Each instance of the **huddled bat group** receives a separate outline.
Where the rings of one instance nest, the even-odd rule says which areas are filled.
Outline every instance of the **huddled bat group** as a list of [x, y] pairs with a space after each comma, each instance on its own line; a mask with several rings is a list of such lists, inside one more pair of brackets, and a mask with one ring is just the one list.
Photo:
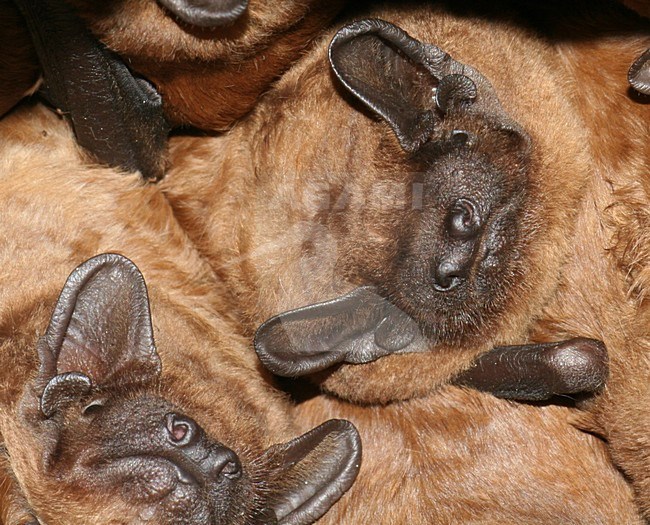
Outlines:
[[[0, 1], [9, 32], [0, 37], [17, 50], [0, 82], [0, 167], [0, 212], [4, 233], [0, 303], [0, 348], [6, 363], [0, 394], [1, 479], [0, 524], [198, 523], [244, 525], [333, 523], [643, 523], [650, 515], [650, 369], [646, 339], [647, 227], [650, 107], [647, 103], [650, 26], [643, 5], [576, 1], [570, 11], [552, 3], [537, 7], [522, 0], [360, 3], [164, 0], [115, 0], [99, 7], [84, 0]], [[36, 100], [19, 100], [38, 88], [49, 106], [71, 117], [65, 120]], [[166, 152], [169, 128], [192, 125], [210, 133], [174, 131]]]
[[[321, 395], [295, 407], [273, 389], [269, 376], [260, 373], [254, 353], [238, 330], [237, 311], [227, 291], [190, 243], [159, 188], [141, 183], [137, 174], [122, 176], [113, 169], [88, 167], [75, 146], [71, 128], [42, 106], [28, 106], [2, 120], [2, 217], [7, 229], [0, 324], [3, 356], [13, 365], [3, 374], [0, 425], [7, 457], [3, 523], [134, 523], [289, 524], [322, 523], [464, 522], [473, 518], [485, 523], [545, 522], [558, 515], [576, 523], [589, 523], [594, 516], [606, 523], [640, 523], [630, 488], [608, 459], [604, 444], [572, 427], [570, 408], [515, 406], [486, 394], [455, 387], [391, 407], [361, 407]], [[471, 509], [464, 503], [475, 498], [479, 480], [487, 503]], [[324, 514], [347, 489], [346, 501]], [[521, 490], [536, 494], [522, 502]], [[576, 494], [567, 506], [566, 492]], [[342, 415], [354, 419], [358, 431]], [[395, 488], [386, 492], [387, 479]]]

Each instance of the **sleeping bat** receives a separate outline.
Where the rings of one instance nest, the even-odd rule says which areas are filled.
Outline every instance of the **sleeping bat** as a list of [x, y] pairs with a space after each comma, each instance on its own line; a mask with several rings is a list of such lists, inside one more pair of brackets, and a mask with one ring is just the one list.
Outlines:
[[604, 393], [584, 405], [607, 440], [617, 465], [631, 478], [643, 512], [650, 512], [647, 450], [649, 389], [644, 304], [647, 218], [648, 107], [629, 95], [626, 66], [649, 47], [648, 23], [612, 2], [576, 3], [576, 11], [559, 16], [553, 5], [516, 14], [516, 4], [449, 3], [449, 7], [414, 4], [373, 11], [329, 32], [301, 63], [288, 72], [248, 119], [223, 138], [178, 138], [173, 146], [173, 169], [164, 187], [180, 220], [215, 270], [231, 286], [251, 334], [264, 322], [256, 347], [267, 364], [275, 360], [292, 376], [312, 372], [327, 364], [314, 378], [324, 390], [351, 401], [387, 403], [424, 395], [467, 370], [472, 360], [496, 347], [557, 342], [580, 336], [604, 341], [610, 356], [610, 377]]
[[[337, 417], [344, 412], [357, 422], [371, 443], [358, 480], [347, 497], [317, 523], [464, 523], [474, 519], [487, 524], [547, 522], [553, 519], [586, 524], [598, 519], [606, 523], [641, 524], [628, 485], [609, 462], [602, 443], [590, 435], [580, 433], [567, 423], [567, 408], [516, 406], [472, 390], [450, 389], [424, 398], [384, 408], [379, 418], [369, 409], [326, 398], [315, 398], [296, 408], [294, 416], [304, 427], [330, 413], [339, 415], [286, 444], [271, 446], [254, 465], [257, 476], [270, 471], [277, 477], [264, 480], [274, 506], [266, 506], [255, 492], [255, 475], [245, 471], [238, 455], [232, 449], [212, 440], [199, 424], [160, 395], [160, 386], [151, 391], [146, 382], [158, 383], [161, 363], [153, 342], [144, 279], [133, 263], [121, 255], [103, 254], [83, 263], [67, 278], [44, 336], [39, 340], [40, 369], [32, 390], [22, 402], [28, 420], [46, 435], [55, 432], [44, 455], [49, 474], [57, 477], [58, 487], [48, 489], [63, 492], [67, 501], [58, 505], [66, 524], [70, 513], [84, 513], [89, 502], [70, 501], [69, 489], [111, 492], [114, 485], [121, 486], [121, 497], [129, 504], [125, 511], [109, 498], [94, 503], [112, 514], [110, 519], [97, 512], [83, 517], [85, 523], [122, 523], [312, 523], [349, 486], [359, 467], [359, 445], [354, 427]], [[36, 512], [14, 483], [3, 492], [2, 508], [7, 525], [35, 525], [52, 510]], [[329, 468], [319, 468], [321, 491], [308, 482], [296, 463], [307, 462], [312, 470], [318, 461], [327, 461]], [[276, 492], [295, 476], [303, 489], [290, 495]], [[233, 513], [240, 508], [248, 508], [246, 522]], [[224, 406], [211, 388], [206, 398]], [[144, 323], [134, 327], [124, 316]], [[15, 479], [5, 466], [6, 481]], [[99, 352], [79, 348], [82, 342]], [[20, 431], [30, 436], [30, 425]], [[400, 487], [392, 497], [390, 486]], [[187, 375], [187, 367], [178, 370]]]
[[[561, 137], [582, 136], [582, 123], [564, 96], [552, 88], [562, 82], [557, 56], [552, 46], [507, 22], [469, 20], [423, 7], [428, 22], [414, 23], [418, 6], [402, 12], [393, 8], [391, 16], [405, 19], [427, 40], [379, 18], [360, 20], [331, 33], [268, 94], [254, 113], [227, 135], [219, 137], [177, 137], [172, 146], [173, 167], [162, 187], [182, 224], [240, 302], [251, 335], [267, 319], [257, 338], [257, 348], [265, 363], [287, 376], [327, 369], [323, 387], [349, 400], [387, 402], [425, 392], [468, 367], [475, 357], [495, 347], [522, 343], [532, 317], [551, 296], [569, 243], [576, 210], [569, 204], [578, 199], [589, 175], [588, 160], [578, 140], [564, 144]], [[528, 53], [515, 53], [497, 42], [514, 40]], [[494, 43], [489, 54], [477, 52], [484, 40]], [[301, 357], [302, 370], [292, 370], [292, 353]], [[554, 117], [554, 129], [548, 130], [539, 115]], [[274, 332], [273, 327], [295, 330], [299, 337]], [[312, 351], [309, 364], [302, 357]], [[530, 57], [540, 57], [533, 68]]]
[[299, 436], [288, 402], [273, 389], [268, 377], [261, 373], [228, 308], [222, 286], [189, 243], [158, 189], [142, 182], [137, 174], [116, 177], [113, 169], [85, 165], [67, 123], [42, 106], [29, 103], [1, 121], [0, 216], [3, 224], [2, 263], [3, 285], [0, 294], [0, 349], [5, 367], [0, 398], [0, 432], [3, 443], [3, 463], [13, 496], [8, 505], [19, 523], [36, 518], [40, 523], [93, 524], [135, 523], [242, 524], [313, 524], [352, 484], [360, 467], [361, 449], [358, 433], [348, 421], [328, 420]]

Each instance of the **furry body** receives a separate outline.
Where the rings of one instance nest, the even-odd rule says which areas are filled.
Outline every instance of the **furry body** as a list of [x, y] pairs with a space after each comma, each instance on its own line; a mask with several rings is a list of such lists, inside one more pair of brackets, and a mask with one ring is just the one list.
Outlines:
[[[143, 184], [137, 176], [86, 165], [65, 122], [46, 108], [25, 106], [6, 117], [0, 130], [2, 149], [0, 169], [3, 232], [0, 325], [1, 347], [5, 370], [0, 379], [0, 429], [7, 455], [5, 464], [10, 470], [7, 492], [9, 502], [2, 511], [11, 515], [22, 502], [11, 494], [25, 494], [23, 504], [47, 524], [138, 523], [152, 519], [143, 508], [120, 498], [123, 483], [111, 490], [95, 484], [84, 472], [93, 465], [86, 458], [73, 468], [66, 466], [82, 458], [94, 457], [92, 446], [74, 445], [76, 436], [101, 434], [98, 424], [79, 432], [73, 409], [64, 411], [65, 423], [52, 435], [58, 417], [44, 419], [38, 408], [38, 357], [36, 348], [67, 274], [82, 261], [101, 252], [122, 253], [137, 262], [149, 284], [154, 334], [164, 373], [142, 402], [140, 389], [127, 390], [125, 405], [132, 402], [145, 425], [148, 399], [166, 399], [197, 420], [207, 434], [238, 453], [251, 481], [266, 477], [259, 454], [272, 444], [296, 435], [288, 403], [270, 385], [232, 321], [220, 282], [192, 247], [157, 187]], [[241, 509], [229, 517], [227, 523], [258, 523], [249, 510]], [[119, 439], [129, 426], [122, 423], [101, 438]], [[311, 468], [302, 473], [282, 474], [284, 484], [297, 475], [309, 480]], [[237, 494], [255, 506], [256, 497], [246, 489]], [[183, 423], [175, 428], [183, 435], [193, 423]], [[61, 440], [55, 453], [48, 449], [56, 439]], [[267, 478], [261, 493], [270, 494]], [[320, 462], [316, 453], [306, 463]], [[324, 452], [338, 448], [331, 441]]]
[[[545, 29], [515, 29], [508, 22], [491, 21], [456, 3], [448, 12], [420, 8], [363, 13], [394, 22], [419, 40], [436, 44], [461, 61], [477, 68], [491, 81], [506, 112], [522, 125], [532, 138], [534, 159], [528, 184], [535, 197], [522, 222], [535, 224], [523, 253], [525, 272], [514, 281], [509, 303], [501, 315], [486, 324], [473, 344], [450, 346], [438, 343], [430, 353], [388, 356], [369, 364], [341, 367], [318, 378], [324, 388], [350, 400], [381, 403], [424, 395], [467, 366], [472, 357], [494, 345], [563, 339], [574, 334], [605, 340], [611, 358], [609, 388], [587, 408], [608, 440], [615, 461], [633, 481], [642, 510], [650, 513], [650, 452], [648, 325], [646, 307], [648, 174], [650, 153], [649, 107], [629, 96], [625, 69], [649, 44], [647, 22], [604, 1], [592, 20], [578, 13], [561, 20], [542, 8], [536, 21]], [[226, 136], [213, 139], [178, 139], [174, 169], [165, 185], [179, 218], [219, 275], [232, 287], [250, 329], [278, 312], [334, 297], [361, 283], [387, 281], [394, 278], [386, 261], [394, 254], [394, 241], [411, 233], [400, 229], [400, 214], [413, 196], [394, 136], [386, 125], [361, 112], [356, 100], [351, 102], [325, 70], [326, 51], [324, 39], [305, 60], [288, 73], [245, 123]]]
[[[211, 29], [194, 27], [176, 19], [154, 0], [120, 0], [99, 6], [94, 2], [76, 0], [70, 2], [79, 12], [95, 35], [110, 49], [118, 54], [133, 71], [151, 81], [162, 95], [165, 113], [172, 125], [190, 125], [209, 130], [223, 130], [251, 109], [259, 97], [303, 51], [306, 46], [334, 16], [341, 9], [342, 1], [338, 0], [324, 4], [307, 0], [294, 0], [290, 2], [251, 2], [244, 15], [227, 27]], [[10, 0], [1, 0], [0, 7], [2, 22], [6, 27], [2, 34], [6, 41], [2, 58], [8, 65], [0, 75], [0, 115], [11, 108], [35, 83], [38, 77], [38, 65], [26, 27]]]

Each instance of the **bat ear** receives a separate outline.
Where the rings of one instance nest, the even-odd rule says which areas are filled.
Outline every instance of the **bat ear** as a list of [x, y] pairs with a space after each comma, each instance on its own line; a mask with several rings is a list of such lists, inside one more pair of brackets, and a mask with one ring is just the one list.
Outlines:
[[647, 95], [650, 95], [650, 48], [648, 48], [631, 66], [628, 73], [628, 79], [631, 86], [640, 93]]
[[361, 463], [361, 442], [357, 429], [347, 420], [330, 420], [288, 443], [272, 446], [266, 451], [265, 458], [271, 465], [275, 474], [270, 484], [269, 503], [264, 512], [274, 514], [266, 518], [278, 525], [307, 525], [316, 522], [351, 487], [357, 476]]
[[491, 393], [498, 397], [523, 401], [540, 401], [563, 395], [589, 394], [600, 391], [604, 386], [609, 373], [607, 351], [602, 341], [584, 338], [575, 338], [558, 342], [499, 347], [479, 356], [471, 368], [464, 372], [455, 379], [455, 383]]
[[338, 363], [366, 363], [388, 354], [425, 351], [427, 346], [416, 322], [377, 293], [373, 287], [365, 286], [340, 297], [280, 314], [262, 324], [255, 335], [254, 344], [257, 353], [264, 366], [277, 375], [292, 377], [300, 376], [323, 370]]
[[409, 152], [417, 150], [432, 134], [437, 119], [432, 94], [439, 80], [428, 73], [422, 66], [426, 60], [444, 60], [446, 54], [434, 46], [427, 46], [412, 38], [399, 27], [379, 19], [365, 19], [344, 27], [337, 32], [330, 44], [329, 59], [333, 72], [346, 90], [392, 127], [403, 149]]
[[39, 354], [41, 362], [40, 377], [45, 385], [41, 399], [41, 409], [47, 417], [64, 404], [85, 394], [93, 387], [105, 388], [146, 383], [157, 379], [161, 371], [161, 363], [155, 348], [147, 292], [143, 277], [135, 265], [125, 257], [115, 254], [103, 254], [87, 261], [74, 270], [67, 280], [57, 302], [47, 330], [39, 345]]
[[488, 80], [475, 69], [456, 60], [437, 46], [416, 40], [399, 27], [380, 19], [364, 19], [348, 25], [339, 30], [330, 43], [329, 58], [332, 69], [347, 91], [392, 127], [403, 149], [408, 152], [416, 151], [429, 140], [436, 127], [446, 116], [460, 113], [472, 115], [476, 114], [494, 121], [501, 127], [522, 131], [505, 113], [501, 107], [494, 89]]
[[245, 12], [248, 5], [248, 0], [159, 0], [161, 4], [181, 20], [191, 25], [199, 27], [209, 28], [222, 26], [233, 22]]

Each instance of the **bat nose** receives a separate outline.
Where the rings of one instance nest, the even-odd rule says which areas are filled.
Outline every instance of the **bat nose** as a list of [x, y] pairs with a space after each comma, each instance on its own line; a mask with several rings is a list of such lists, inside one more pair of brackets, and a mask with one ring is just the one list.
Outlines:
[[462, 259], [457, 259], [452, 256], [439, 261], [433, 268], [433, 285], [435, 290], [441, 292], [448, 292], [458, 287], [468, 276], [472, 261], [471, 257], [467, 257]]
[[225, 479], [234, 480], [241, 476], [242, 468], [238, 457], [230, 448], [209, 442], [199, 424], [189, 417], [174, 413], [169, 413], [166, 417], [166, 428], [167, 438], [177, 452], [174, 456], [179, 464], [190, 471], [196, 478], [211, 482], [220, 482]]
[[201, 462], [201, 468], [205, 473], [207, 478], [215, 481], [219, 481], [224, 478], [231, 480], [238, 479], [241, 475], [242, 470], [240, 461], [237, 455], [231, 449], [224, 447], [220, 447], [212, 450], [206, 459]]
[[468, 277], [473, 264], [484, 221], [476, 204], [470, 199], [462, 198], [457, 200], [451, 205], [447, 217], [445, 229], [446, 244], [441, 255], [435, 260], [432, 269], [432, 276], [434, 289], [441, 292], [446, 292], [458, 287]]

